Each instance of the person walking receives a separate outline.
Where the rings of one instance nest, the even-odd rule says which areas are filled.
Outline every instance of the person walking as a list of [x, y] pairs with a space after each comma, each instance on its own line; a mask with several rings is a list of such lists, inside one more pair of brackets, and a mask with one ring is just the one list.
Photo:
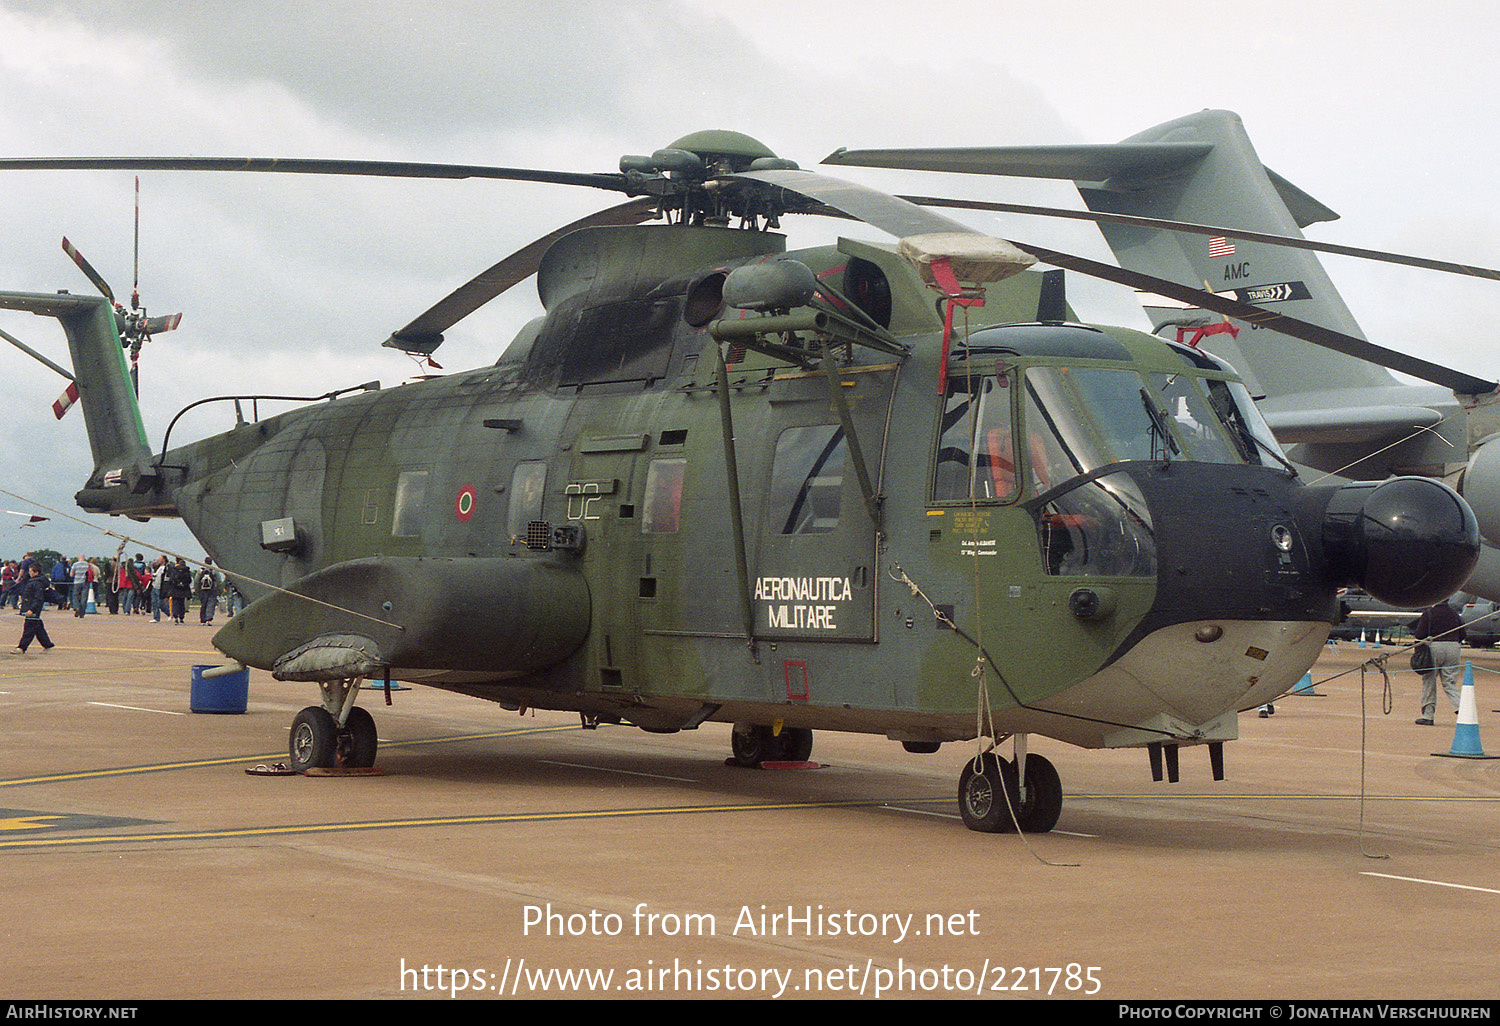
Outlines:
[[20, 613], [24, 618], [23, 632], [17, 646], [11, 654], [24, 655], [32, 641], [36, 639], [45, 653], [55, 647], [48, 635], [42, 620], [42, 613], [46, 602], [51, 601], [62, 604], [64, 597], [53, 589], [49, 580], [41, 575], [39, 566], [33, 564], [29, 567], [27, 580], [20, 586], [19, 593], [20, 601], [19, 605]]
[[126, 567], [135, 595], [133, 611], [136, 615], [146, 615], [150, 610], [151, 575], [141, 553], [136, 553], [133, 559], [127, 563]]
[[1412, 628], [1414, 637], [1428, 648], [1431, 656], [1429, 667], [1422, 672], [1423, 684], [1421, 716], [1414, 721], [1418, 725], [1434, 725], [1437, 686], [1440, 681], [1454, 713], [1458, 711], [1460, 699], [1458, 676], [1461, 655], [1460, 647], [1466, 636], [1460, 616], [1448, 603], [1441, 602], [1424, 611]]
[[117, 597], [119, 610], [122, 615], [130, 616], [134, 609], [135, 586], [131, 571], [133, 567], [128, 559], [117, 560], [116, 569], [115, 590]]
[[84, 556], [80, 555], [71, 567], [72, 591], [71, 600], [75, 617], [80, 618], [85, 617], [88, 595], [89, 583], [92, 572], [92, 566]]
[[185, 621], [187, 599], [192, 593], [193, 577], [184, 557], [178, 556], [176, 563], [167, 567], [163, 576], [163, 594], [169, 605], [169, 612], [175, 624], [182, 625]]
[[167, 561], [165, 555], [160, 555], [157, 560], [152, 572], [151, 594], [153, 623], [159, 623], [161, 619], [162, 605], [165, 597], [164, 590], [164, 580], [167, 568]]
[[200, 625], [211, 625], [215, 611], [219, 587], [218, 578], [211, 558], [206, 558], [203, 566], [197, 576], [196, 589], [200, 604]]
[[51, 579], [53, 588], [59, 593], [62, 598], [59, 608], [65, 610], [71, 607], [70, 599], [71, 593], [71, 566], [65, 557], [60, 557], [51, 564]]

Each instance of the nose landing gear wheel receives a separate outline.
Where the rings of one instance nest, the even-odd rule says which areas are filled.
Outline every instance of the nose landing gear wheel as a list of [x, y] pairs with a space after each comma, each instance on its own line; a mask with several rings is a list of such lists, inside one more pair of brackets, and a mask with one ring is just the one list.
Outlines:
[[989, 751], [977, 759], [968, 759], [960, 776], [958, 795], [961, 816], [967, 828], [980, 832], [1012, 832], [1014, 827], [1005, 795], [1000, 790], [1002, 785], [1015, 802], [1016, 780], [1014, 765]]
[[1026, 799], [1017, 806], [1017, 818], [1023, 831], [1029, 833], [1046, 833], [1055, 826], [1061, 811], [1063, 798], [1060, 778], [1054, 766], [1045, 757], [1029, 754], [1026, 759]]
[[[1054, 766], [1042, 756], [1028, 755], [1026, 759], [1026, 799], [1020, 800], [1017, 771], [1014, 764], [990, 752], [976, 760], [968, 759], [960, 778], [958, 794], [961, 817], [969, 829], [981, 832], [1014, 832], [1017, 824], [1026, 833], [1046, 833], [1054, 827], [1060, 815], [1063, 800], [1060, 779]], [[1005, 793], [998, 790], [1003, 782]], [[1011, 808], [1016, 811], [1012, 820]]]

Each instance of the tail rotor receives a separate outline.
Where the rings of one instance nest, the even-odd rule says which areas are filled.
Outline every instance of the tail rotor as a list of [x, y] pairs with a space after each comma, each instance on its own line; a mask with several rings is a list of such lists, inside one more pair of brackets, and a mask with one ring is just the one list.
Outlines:
[[65, 236], [62, 240], [62, 248], [96, 288], [113, 305], [122, 346], [130, 353], [130, 375], [133, 388], [139, 393], [138, 361], [142, 347], [154, 335], [177, 328], [182, 317], [182, 313], [150, 317], [139, 298], [140, 183], [138, 176], [135, 181], [135, 214], [133, 258], [133, 284], [129, 309], [119, 302], [105, 279]]

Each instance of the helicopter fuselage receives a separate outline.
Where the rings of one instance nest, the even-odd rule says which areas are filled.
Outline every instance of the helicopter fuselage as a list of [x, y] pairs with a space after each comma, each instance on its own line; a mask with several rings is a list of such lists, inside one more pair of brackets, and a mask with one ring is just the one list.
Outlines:
[[[1349, 540], [1338, 489], [1305, 487], [1282, 462], [1233, 370], [1212, 359], [1136, 331], [1026, 321], [1038, 288], [1031, 275], [990, 289], [986, 311], [942, 353], [943, 325], [932, 297], [889, 250], [855, 242], [795, 255], [826, 280], [838, 280], [911, 348], [903, 358], [846, 345], [823, 365], [713, 341], [710, 324], [727, 316], [711, 287], [730, 266], [782, 258], [773, 236], [723, 230], [646, 227], [580, 231], [542, 269], [547, 310], [493, 367], [329, 401], [235, 429], [158, 457], [157, 512], [177, 512], [253, 603], [214, 637], [226, 655], [289, 679], [407, 679], [520, 708], [574, 709], [590, 719], [670, 732], [710, 720], [870, 732], [919, 746], [1001, 732], [1038, 733], [1088, 747], [1220, 741], [1236, 737], [1236, 713], [1286, 692], [1312, 664], [1337, 616], [1336, 587], [1364, 571], [1364, 540]], [[151, 500], [99, 480], [79, 496], [84, 506], [115, 512], [147, 511]]]

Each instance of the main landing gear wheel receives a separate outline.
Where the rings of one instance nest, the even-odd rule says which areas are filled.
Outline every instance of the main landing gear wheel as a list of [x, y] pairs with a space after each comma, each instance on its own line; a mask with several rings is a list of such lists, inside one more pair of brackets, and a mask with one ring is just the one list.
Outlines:
[[289, 740], [290, 766], [299, 773], [311, 768], [326, 768], [332, 766], [337, 753], [339, 731], [332, 716], [321, 707], [311, 706], [300, 711], [293, 720]]
[[378, 746], [378, 740], [373, 716], [363, 707], [356, 706], [350, 711], [344, 731], [339, 735], [339, 746], [344, 765], [354, 768], [369, 768], [374, 765]]
[[310, 706], [298, 713], [293, 722], [289, 740], [290, 766], [299, 773], [309, 769], [334, 767], [367, 768], [373, 766], [378, 748], [378, 740], [373, 717], [364, 708], [356, 706], [351, 710], [344, 728], [339, 729], [333, 716], [321, 707]]
[[[1024, 833], [1043, 833], [1051, 830], [1059, 818], [1062, 805], [1062, 787], [1055, 767], [1042, 756], [1028, 755], [1026, 759], [1026, 796], [1024, 802], [1020, 798], [1015, 764], [990, 752], [966, 762], [960, 778], [958, 796], [962, 819], [969, 829], [981, 832], [1014, 832], [1017, 822]], [[1000, 792], [1002, 781], [1006, 791]]]
[[746, 767], [754, 767], [766, 762], [807, 762], [810, 756], [813, 742], [813, 731], [806, 728], [783, 728], [779, 735], [773, 733], [771, 727], [763, 725], [736, 725], [731, 736], [732, 755], [736, 764]]

